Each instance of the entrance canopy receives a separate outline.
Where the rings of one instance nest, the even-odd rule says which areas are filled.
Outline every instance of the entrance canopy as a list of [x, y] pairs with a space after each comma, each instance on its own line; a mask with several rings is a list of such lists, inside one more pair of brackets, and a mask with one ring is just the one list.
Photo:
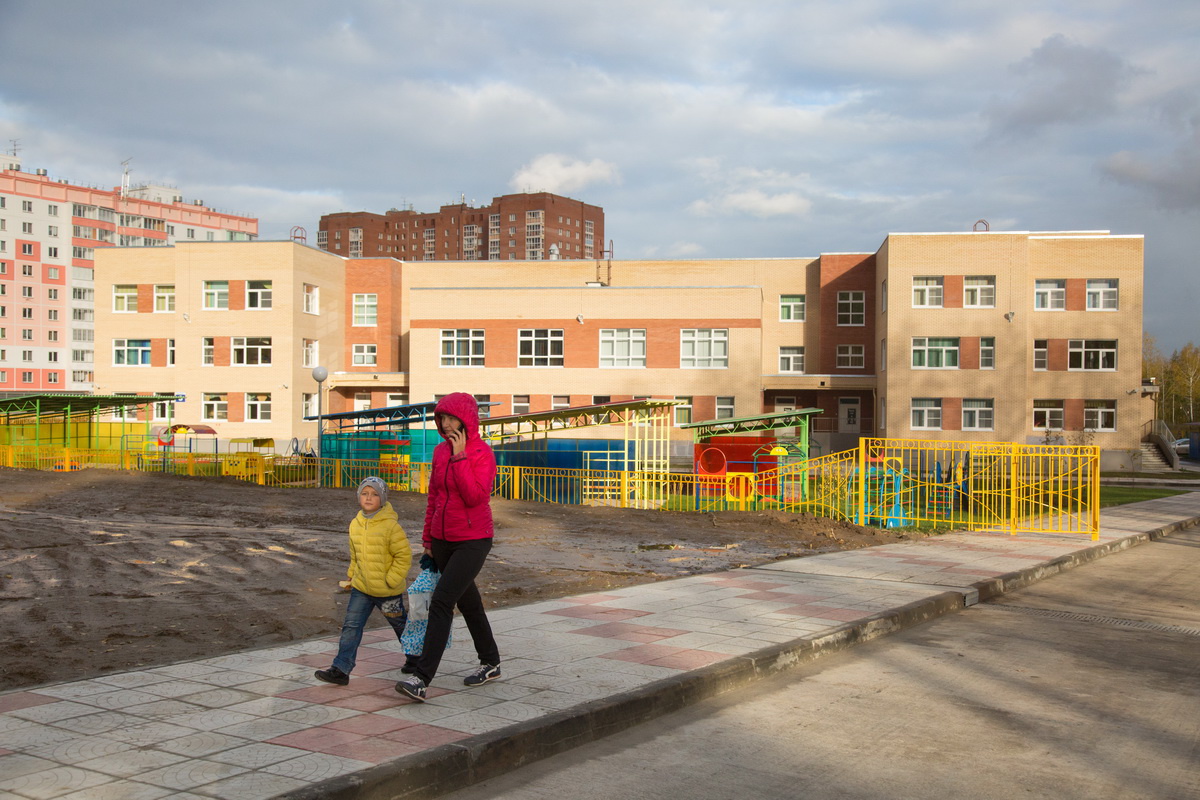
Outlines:
[[800, 438], [807, 442], [809, 416], [823, 412], [818, 408], [806, 408], [790, 411], [776, 412], [745, 417], [723, 419], [681, 424], [679, 428], [692, 430], [695, 442], [699, 442], [718, 435], [730, 435], [800, 427], [802, 434]]

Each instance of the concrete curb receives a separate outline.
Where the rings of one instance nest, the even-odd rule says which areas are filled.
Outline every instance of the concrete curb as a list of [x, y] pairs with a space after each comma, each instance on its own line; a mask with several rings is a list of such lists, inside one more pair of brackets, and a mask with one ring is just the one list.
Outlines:
[[[951, 590], [843, 625], [817, 636], [780, 644], [612, 696], [413, 755], [275, 796], [277, 800], [406, 800], [410, 798], [432, 798], [461, 789], [675, 711], [695, 703], [810, 662], [822, 656], [909, 628], [967, 607], [968, 590]], [[1041, 564], [973, 584], [980, 601], [994, 598], [1089, 562], [1200, 524], [1200, 516], [1141, 533], [1132, 534]]]

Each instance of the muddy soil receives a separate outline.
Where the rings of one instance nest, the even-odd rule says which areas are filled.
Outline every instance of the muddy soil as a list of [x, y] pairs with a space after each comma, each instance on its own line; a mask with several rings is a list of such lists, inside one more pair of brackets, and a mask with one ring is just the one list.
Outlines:
[[[341, 627], [335, 585], [346, 575], [346, 526], [358, 507], [352, 489], [271, 489], [228, 479], [191, 478], [95, 469], [58, 473], [0, 468], [0, 654], [0, 691], [219, 654], [335, 633]], [[701, 513], [646, 511], [493, 500], [497, 542], [478, 582], [490, 608], [752, 565], [790, 557], [890, 543], [914, 535], [867, 528], [822, 518], [776, 512]], [[425, 495], [393, 492], [388, 496], [419, 552]]]

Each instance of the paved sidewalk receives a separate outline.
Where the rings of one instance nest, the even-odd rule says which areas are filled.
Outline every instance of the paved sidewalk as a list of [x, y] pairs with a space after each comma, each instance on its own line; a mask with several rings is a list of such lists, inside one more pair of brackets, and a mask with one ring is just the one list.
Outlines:
[[505, 660], [503, 680], [466, 690], [461, 679], [475, 665], [467, 634], [460, 624], [426, 704], [411, 704], [393, 691], [403, 657], [390, 630], [368, 632], [349, 687], [318, 684], [311, 671], [329, 665], [337, 637], [0, 694], [0, 798], [96, 799], [327, 797], [433, 796], [605, 735], [814, 657], [957, 609], [1147, 540], [1149, 536], [1200, 522], [1200, 492], [1103, 511], [1100, 541], [1077, 535], [954, 534], [906, 543], [824, 555], [503, 609], [489, 613]]

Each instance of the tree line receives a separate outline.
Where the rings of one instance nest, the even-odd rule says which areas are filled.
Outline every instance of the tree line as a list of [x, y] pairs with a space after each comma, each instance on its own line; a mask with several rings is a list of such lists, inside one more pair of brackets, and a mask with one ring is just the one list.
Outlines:
[[1143, 341], [1143, 379], [1155, 379], [1160, 387], [1157, 414], [1179, 436], [1186, 432], [1183, 428], [1184, 423], [1200, 422], [1200, 348], [1190, 342], [1167, 356], [1158, 347], [1154, 337], [1145, 334]]

